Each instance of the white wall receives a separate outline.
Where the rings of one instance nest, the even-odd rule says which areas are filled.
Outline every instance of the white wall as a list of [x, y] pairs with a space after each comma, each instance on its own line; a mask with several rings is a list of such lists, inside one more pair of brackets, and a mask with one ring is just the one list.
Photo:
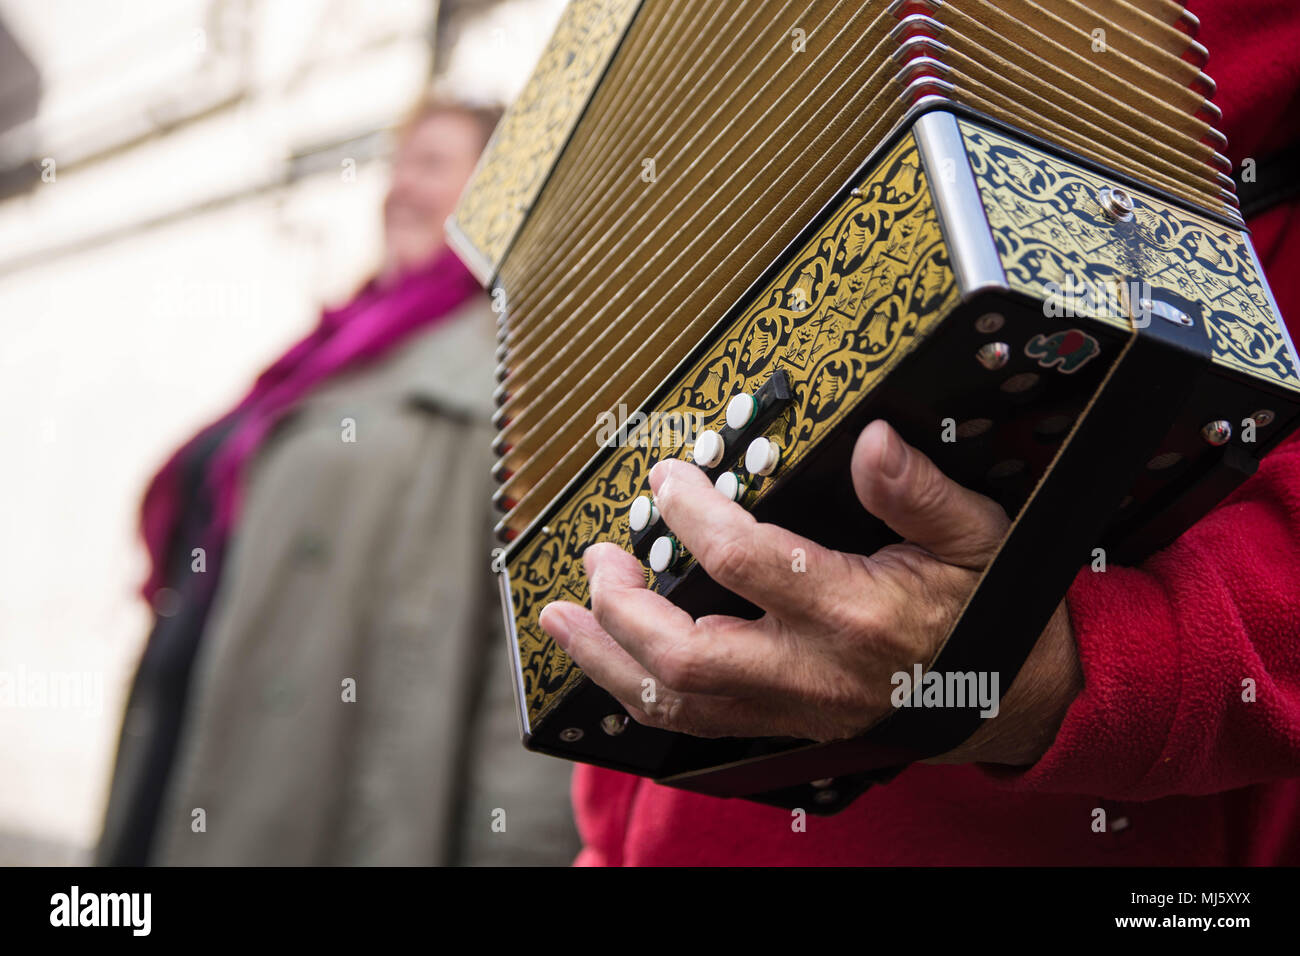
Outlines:
[[[239, 397], [257, 372], [313, 324], [320, 304], [346, 297], [379, 258], [379, 205], [387, 178], [381, 162], [359, 162], [354, 180], [334, 166], [290, 186], [281, 186], [289, 156], [303, 147], [389, 126], [405, 112], [428, 79], [430, 0], [0, 0], [0, 12], [46, 76], [49, 89], [39, 119], [43, 157], [55, 160], [53, 179], [0, 207], [0, 864], [51, 859], [88, 849], [98, 836], [121, 710], [150, 619], [136, 592], [146, 566], [136, 530], [138, 499], [149, 476], [177, 444]], [[505, 18], [484, 19], [467, 32], [444, 86], [477, 99], [511, 95], [526, 76], [562, 5], [556, 0], [512, 0]], [[202, 104], [237, 103], [93, 162], [80, 158]], [[83, 698], [45, 707], [15, 696], [61, 674], [86, 675]]]

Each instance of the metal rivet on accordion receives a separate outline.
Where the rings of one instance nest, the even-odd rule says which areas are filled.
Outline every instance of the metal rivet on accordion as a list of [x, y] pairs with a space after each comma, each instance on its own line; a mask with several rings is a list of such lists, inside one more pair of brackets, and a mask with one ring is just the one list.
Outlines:
[[700, 432], [694, 444], [693, 453], [693, 459], [696, 464], [703, 468], [713, 467], [720, 463], [725, 452], [725, 443], [719, 433], [713, 430], [707, 429]]
[[1206, 424], [1202, 429], [1201, 433], [1206, 442], [1214, 446], [1221, 446], [1227, 443], [1232, 437], [1232, 427], [1229, 421], [1223, 420], [1217, 420]]
[[772, 474], [780, 460], [781, 450], [778, 445], [766, 438], [760, 437], [754, 439], [747, 448], [745, 455], [745, 468], [751, 474], [757, 476], [764, 476]]
[[732, 501], [740, 501], [748, 487], [741, 481], [741, 476], [734, 472], [728, 471], [718, 476], [715, 482], [715, 489], [725, 497]]
[[653, 543], [649, 553], [649, 567], [656, 573], [661, 573], [669, 569], [680, 558], [680, 548], [676, 540], [670, 536], [659, 536]]
[[584, 736], [584, 732], [580, 728], [570, 727], [560, 732], [559, 736], [562, 741], [568, 743], [576, 742]]
[[741, 430], [751, 422], [757, 414], [758, 404], [754, 395], [742, 393], [733, 397], [728, 404], [725, 417], [728, 426], [736, 430]]
[[1002, 342], [992, 342], [984, 345], [976, 352], [976, 358], [986, 369], [993, 370], [999, 369], [1005, 366], [1009, 360], [1011, 352], [1009, 344]]
[[1257, 427], [1265, 427], [1271, 424], [1275, 419], [1275, 412], [1269, 409], [1262, 409], [1253, 413], [1250, 417], [1255, 423]]
[[1124, 190], [1114, 187], [1104, 187], [1098, 191], [1097, 198], [1104, 213], [1111, 219], [1115, 221], [1131, 221], [1134, 217], [1134, 203], [1132, 197]]
[[985, 334], [990, 334], [996, 332], [1002, 328], [1005, 323], [1004, 315], [994, 312], [984, 314], [975, 321], [975, 327], [978, 332]]
[[610, 736], [617, 736], [623, 733], [628, 726], [629, 718], [627, 714], [611, 714], [602, 718], [601, 725], [603, 731]]
[[630, 529], [634, 532], [642, 531], [659, 518], [658, 511], [651, 498], [643, 495], [636, 498], [629, 508], [628, 519]]
[[862, 197], [863, 193], [861, 189], [857, 187], [853, 187], [850, 192], [851, 197], [857, 199]]

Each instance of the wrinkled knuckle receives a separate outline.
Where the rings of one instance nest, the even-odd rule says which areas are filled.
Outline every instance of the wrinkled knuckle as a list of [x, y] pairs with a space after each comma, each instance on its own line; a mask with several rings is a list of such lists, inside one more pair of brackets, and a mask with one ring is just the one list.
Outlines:
[[876, 631], [877, 616], [875, 602], [855, 601], [844, 601], [826, 605], [818, 609], [818, 622], [831, 633], [852, 635], [865, 637], [870, 636]]
[[652, 728], [669, 731], [677, 730], [680, 722], [681, 698], [675, 694], [668, 694], [642, 704], [632, 715], [637, 722]]
[[951, 486], [948, 479], [933, 464], [920, 469], [917, 481], [912, 485], [912, 506], [915, 511], [924, 515], [933, 515], [943, 512], [949, 506]]
[[875, 636], [889, 634], [897, 631], [901, 623], [902, 611], [899, 603], [895, 600], [885, 599], [873, 603], [869, 606], [861, 610], [859, 617], [859, 625], [862, 629]]
[[709, 553], [709, 570], [712, 576], [721, 583], [725, 584], [742, 580], [748, 569], [751, 558], [750, 550], [746, 543], [738, 537], [730, 536], [716, 543]]
[[908, 546], [900, 550], [898, 555], [899, 563], [905, 572], [908, 583], [903, 593], [925, 595], [931, 594], [937, 576], [942, 576], [950, 565], [938, 559], [930, 552], [918, 546]]
[[859, 609], [854, 622], [855, 632], [861, 636], [877, 641], [891, 641], [902, 631], [903, 619], [902, 611], [898, 603], [892, 600], [881, 600], [873, 603], [869, 606]]
[[666, 685], [676, 691], [689, 693], [698, 691], [704, 679], [704, 670], [700, 656], [679, 644], [664, 653], [656, 663], [656, 671]]

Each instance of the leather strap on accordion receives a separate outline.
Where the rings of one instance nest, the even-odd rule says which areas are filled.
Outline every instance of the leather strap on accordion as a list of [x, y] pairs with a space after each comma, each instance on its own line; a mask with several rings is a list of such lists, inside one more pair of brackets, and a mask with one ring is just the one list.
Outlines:
[[[928, 671], [998, 673], [1002, 692], [1007, 691], [1078, 570], [1087, 563], [1103, 529], [1179, 414], [1210, 359], [1209, 341], [1199, 315], [1194, 327], [1184, 328], [1156, 319], [1133, 335], [1019, 515]], [[981, 726], [980, 708], [913, 707], [898, 710], [861, 737], [802, 747], [761, 761], [761, 772], [749, 761], [711, 770], [703, 777], [685, 774], [663, 782], [720, 796], [741, 796], [799, 786], [820, 778], [837, 778], [837, 790], [890, 779], [909, 763], [948, 752], [970, 737]]]

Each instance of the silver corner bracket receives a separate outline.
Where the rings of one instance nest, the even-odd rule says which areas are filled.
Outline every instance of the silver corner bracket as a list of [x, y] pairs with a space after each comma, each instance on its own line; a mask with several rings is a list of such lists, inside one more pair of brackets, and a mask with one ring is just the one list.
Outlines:
[[919, 117], [912, 128], [934, 201], [939, 224], [949, 247], [951, 263], [964, 300], [987, 289], [1006, 289], [1008, 284], [983, 205], [979, 188], [968, 160], [964, 140], [956, 117], [950, 112], [930, 111]]

